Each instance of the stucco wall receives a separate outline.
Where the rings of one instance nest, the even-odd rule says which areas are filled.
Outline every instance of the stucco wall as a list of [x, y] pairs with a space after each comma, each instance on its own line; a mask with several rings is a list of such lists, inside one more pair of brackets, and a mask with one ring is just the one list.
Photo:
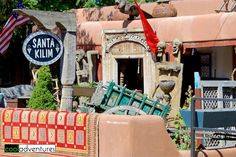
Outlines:
[[216, 58], [215, 59], [215, 67], [213, 67], [213, 69], [215, 68], [215, 72], [216, 72], [215, 74], [216, 78], [229, 78], [229, 79], [231, 78], [231, 74], [233, 69], [232, 68], [232, 52], [233, 48], [231, 47], [217, 47], [212, 50], [214, 50], [213, 53], [215, 53]]

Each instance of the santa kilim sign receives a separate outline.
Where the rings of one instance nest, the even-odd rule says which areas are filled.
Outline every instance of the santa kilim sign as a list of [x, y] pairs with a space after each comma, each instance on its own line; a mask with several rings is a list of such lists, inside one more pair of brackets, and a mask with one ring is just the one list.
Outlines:
[[44, 32], [41, 31], [30, 34], [27, 38], [26, 38], [23, 44], [23, 52], [25, 56], [28, 60], [34, 64], [39, 65], [48, 65], [52, 64], [58, 60], [61, 56], [63, 52], [63, 44], [61, 40], [54, 34], [50, 32]]

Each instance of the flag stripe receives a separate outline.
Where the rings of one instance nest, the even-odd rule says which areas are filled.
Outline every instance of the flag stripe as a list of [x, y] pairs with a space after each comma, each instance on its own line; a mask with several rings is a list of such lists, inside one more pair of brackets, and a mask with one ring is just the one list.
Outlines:
[[27, 18], [21, 15], [16, 15], [15, 18], [12, 14], [10, 17], [3, 28], [3, 29], [0, 35], [0, 53], [2, 53], [2, 54], [6, 51], [9, 46], [11, 39], [13, 35], [14, 29], [23, 25], [30, 21], [30, 18]]
[[18, 18], [20, 19], [17, 19], [16, 27], [23, 26], [21, 25], [25, 24], [30, 21], [30, 18], [22, 17], [24, 16], [19, 15]]
[[3, 28], [1, 35], [7, 32], [9, 28], [13, 27], [12, 26], [15, 22], [14, 18], [12, 15], [9, 20], [8, 20], [6, 24]]
[[157, 44], [159, 41], [159, 40], [155, 34], [152, 28], [148, 22], [145, 16], [140, 7], [137, 3], [136, 0], [134, 0], [136, 6], [139, 12], [142, 23], [145, 36], [146, 37], [146, 41], [152, 53], [156, 54], [157, 52]]
[[13, 33], [13, 31], [15, 28], [15, 22], [13, 23], [11, 23], [11, 27], [7, 27], [3, 32], [2, 34], [1, 32], [0, 39], [2, 41], [3, 41], [5, 37], [6, 38], [9, 34]]
[[14, 16], [10, 16], [10, 17], [3, 28], [4, 30], [8, 25], [9, 27], [9, 23], [14, 21]]
[[1, 49], [2, 52], [6, 52], [5, 51], [9, 46], [12, 35], [11, 35], [6, 39], [8, 40], [5, 40], [3, 47]]
[[6, 46], [6, 42], [7, 44], [10, 40], [13, 34], [12, 32], [11, 34], [8, 35], [10, 36], [6, 36], [2, 41], [4, 42], [1, 42], [0, 46], [0, 50], [1, 49], [5, 48], [3, 47]]

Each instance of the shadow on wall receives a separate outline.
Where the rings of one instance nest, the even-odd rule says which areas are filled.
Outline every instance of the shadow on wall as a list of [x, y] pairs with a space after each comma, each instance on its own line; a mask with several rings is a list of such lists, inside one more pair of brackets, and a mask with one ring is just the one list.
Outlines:
[[83, 17], [86, 17], [86, 20], [89, 21], [111, 21], [113, 16], [115, 16], [116, 9], [114, 7], [114, 10], [110, 11], [110, 13], [108, 15], [104, 16], [104, 9], [102, 8], [86, 8], [88, 9], [83, 9], [83, 13], [82, 11]]
[[76, 41], [77, 39], [76, 44], [78, 48], [78, 46], [80, 47], [84, 47], [84, 49], [85, 49], [92, 50], [88, 48], [85, 48], [85, 46], [94, 47], [96, 46], [95, 42], [93, 41], [92, 37], [89, 32], [88, 33], [85, 29], [81, 29], [81, 25], [79, 25], [77, 26], [76, 35], [77, 38]]

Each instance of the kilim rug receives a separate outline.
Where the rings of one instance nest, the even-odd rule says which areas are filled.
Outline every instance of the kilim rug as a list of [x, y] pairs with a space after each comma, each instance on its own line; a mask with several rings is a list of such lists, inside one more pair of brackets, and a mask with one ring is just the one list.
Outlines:
[[56, 146], [56, 153], [63, 154], [71, 155], [75, 155], [83, 157], [95, 157], [96, 153], [96, 141], [97, 137], [96, 132], [98, 114], [91, 114], [73, 112], [53, 111], [39, 111], [33, 110], [11, 109], [3, 109], [0, 111], [1, 121], [1, 145], [3, 149], [4, 144], [14, 143], [15, 144], [52, 144]]

